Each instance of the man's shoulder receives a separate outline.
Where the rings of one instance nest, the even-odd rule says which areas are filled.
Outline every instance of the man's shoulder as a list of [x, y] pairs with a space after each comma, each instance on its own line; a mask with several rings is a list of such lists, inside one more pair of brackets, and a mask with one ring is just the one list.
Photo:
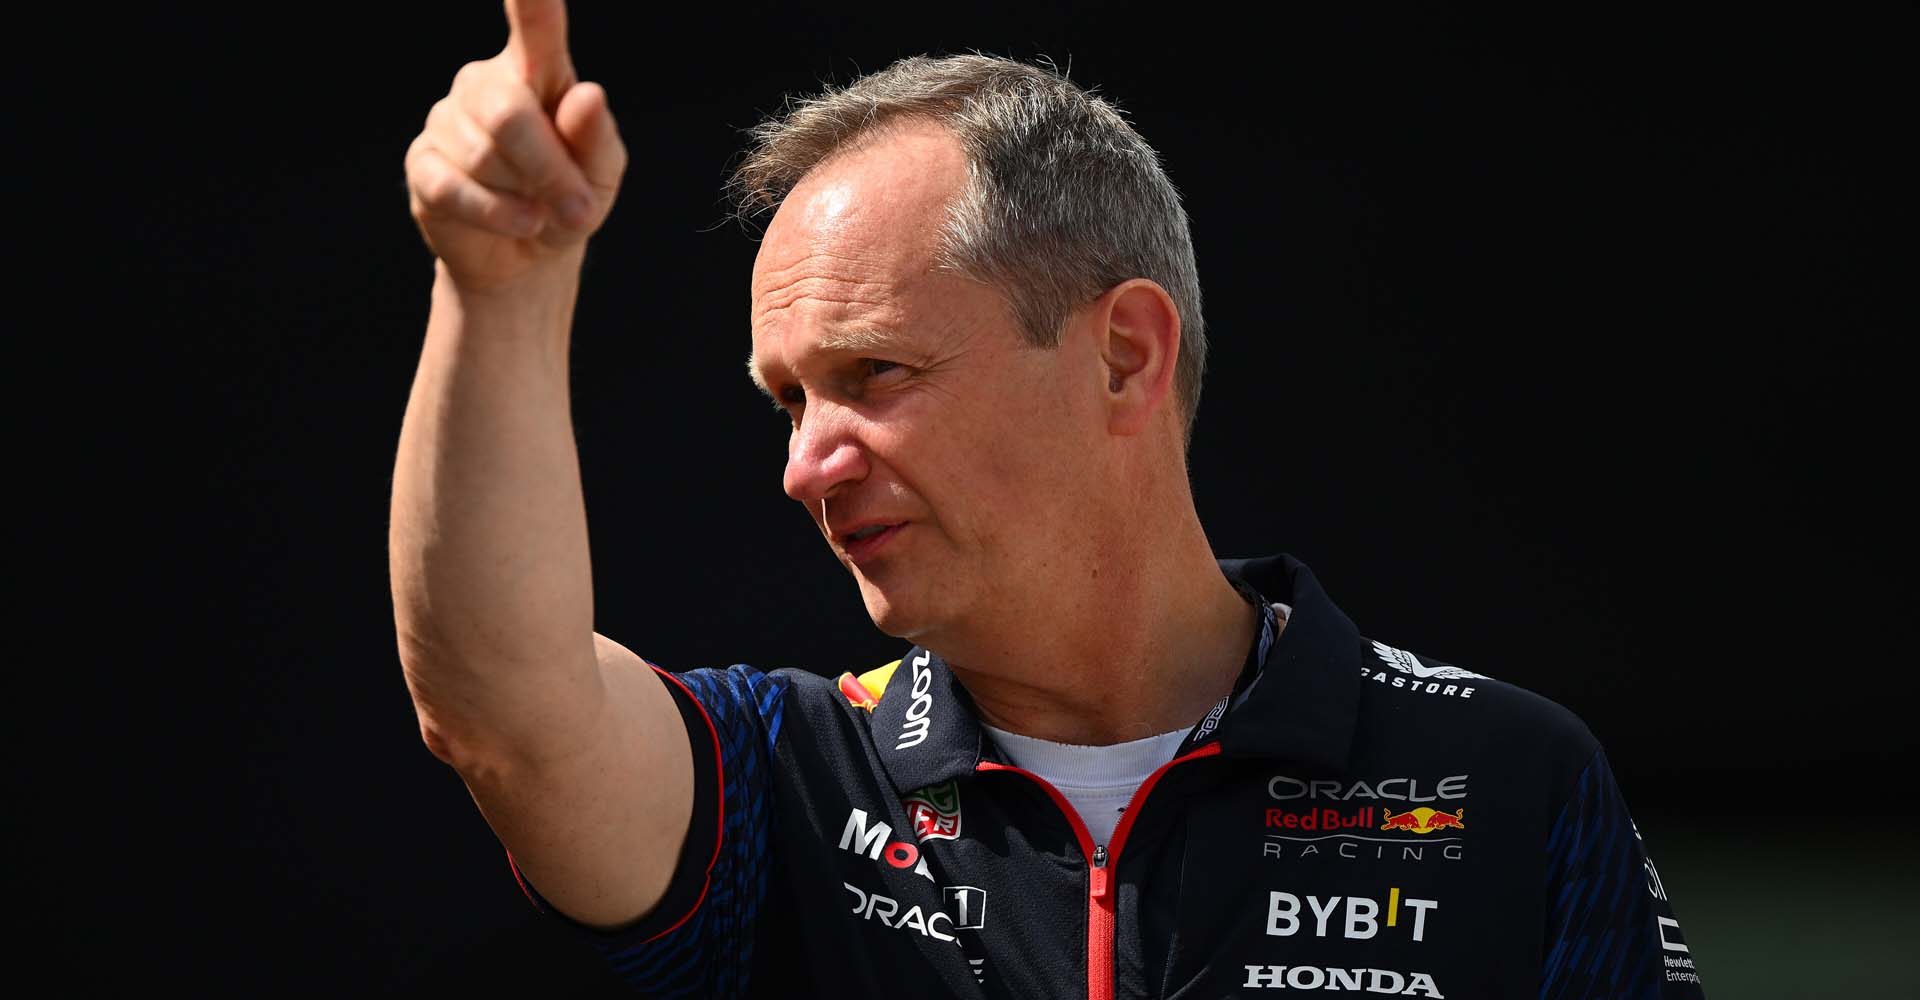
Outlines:
[[664, 672], [684, 685], [700, 702], [723, 700], [738, 703], [758, 703], [764, 712], [777, 704], [813, 710], [837, 708], [863, 714], [871, 712], [900, 661], [896, 659], [877, 666], [831, 673], [800, 667], [767, 668], [741, 662], [728, 666]]

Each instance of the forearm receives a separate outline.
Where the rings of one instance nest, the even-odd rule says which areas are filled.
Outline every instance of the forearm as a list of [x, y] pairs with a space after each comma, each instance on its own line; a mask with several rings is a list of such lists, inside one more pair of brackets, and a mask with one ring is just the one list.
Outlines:
[[541, 708], [578, 703], [579, 686], [596, 684], [588, 539], [568, 389], [569, 331], [578, 284], [578, 258], [517, 286], [485, 296], [462, 293], [441, 267], [436, 280], [426, 338], [401, 431], [394, 472], [390, 528], [390, 567], [400, 656], [427, 736], [438, 752], [480, 730], [511, 740], [514, 726], [545, 727], [557, 722]]

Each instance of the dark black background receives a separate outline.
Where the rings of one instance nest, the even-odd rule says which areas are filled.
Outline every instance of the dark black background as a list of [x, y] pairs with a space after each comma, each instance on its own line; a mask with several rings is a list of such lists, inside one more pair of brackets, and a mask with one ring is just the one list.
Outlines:
[[[1222, 555], [1288, 551], [1306, 560], [1365, 633], [1532, 688], [1578, 710], [1607, 745], [1644, 829], [1704, 816], [1813, 823], [1910, 814], [1906, 554], [1911, 373], [1898, 349], [1913, 327], [1910, 19], [1585, 12], [1508, 19], [1415, 8], [1341, 16], [1146, 5], [944, 12], [880, 5], [643, 14], [575, 5], [572, 34], [579, 72], [606, 85], [633, 157], [619, 205], [592, 249], [575, 338], [576, 401], [602, 630], [675, 669], [740, 661], [837, 673], [898, 655], [779, 483], [785, 430], [743, 377], [751, 235], [730, 220], [719, 190], [745, 128], [793, 94], [923, 51], [1049, 56], [1128, 111], [1188, 199], [1215, 348], [1191, 460], [1201, 515]], [[406, 212], [401, 155], [458, 66], [503, 44], [505, 21], [492, 4], [431, 4], [403, 10], [76, 12], [18, 120], [50, 137], [23, 147], [22, 217], [57, 208], [57, 233], [22, 297], [58, 294], [58, 317], [22, 323], [22, 338], [63, 348], [51, 369], [30, 367], [19, 454], [40, 519], [21, 523], [22, 551], [52, 556], [22, 611], [51, 648], [15, 670], [60, 683], [27, 719], [24, 883], [51, 945], [38, 956], [72, 983], [175, 980], [241, 994], [464, 985], [495, 993], [551, 968], [550, 994], [592, 988], [595, 969], [528, 915], [499, 850], [456, 778], [421, 747], [394, 650], [384, 548], [390, 462], [426, 315], [431, 263]]]

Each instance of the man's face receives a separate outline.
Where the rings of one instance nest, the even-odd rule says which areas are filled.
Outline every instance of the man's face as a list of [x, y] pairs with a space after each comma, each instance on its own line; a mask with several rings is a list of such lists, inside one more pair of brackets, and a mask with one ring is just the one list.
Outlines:
[[906, 126], [812, 171], [783, 203], [765, 234], [752, 275], [753, 374], [793, 422], [783, 488], [807, 509], [841, 561], [852, 571], [874, 623], [889, 634], [924, 642], [987, 616], [1017, 615], [1032, 603], [1020, 597], [1073, 569], [1050, 562], [1050, 550], [1073, 525], [1074, 493], [1099, 415], [1100, 360], [1086, 339], [1069, 337], [1058, 350], [1028, 348], [1002, 297], [989, 286], [932, 269], [933, 254], [948, 200], [966, 181], [965, 159], [953, 136], [934, 126]]

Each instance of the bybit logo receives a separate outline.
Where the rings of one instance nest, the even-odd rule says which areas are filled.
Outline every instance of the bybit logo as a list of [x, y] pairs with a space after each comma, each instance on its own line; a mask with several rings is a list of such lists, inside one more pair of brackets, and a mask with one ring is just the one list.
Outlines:
[[[1385, 905], [1369, 897], [1305, 895], [1305, 909], [1312, 914], [1314, 936], [1323, 938], [1329, 935], [1329, 921], [1344, 907], [1344, 919], [1335, 923], [1343, 938], [1359, 940], [1371, 939], [1380, 934], [1384, 917], [1384, 928], [1402, 927], [1402, 907], [1410, 912], [1410, 938], [1416, 942], [1424, 941], [1428, 912], [1439, 908], [1438, 900], [1401, 896], [1399, 887], [1390, 887]], [[1302, 897], [1293, 893], [1274, 891], [1269, 893], [1266, 933], [1271, 936], [1292, 937], [1304, 928]]]

